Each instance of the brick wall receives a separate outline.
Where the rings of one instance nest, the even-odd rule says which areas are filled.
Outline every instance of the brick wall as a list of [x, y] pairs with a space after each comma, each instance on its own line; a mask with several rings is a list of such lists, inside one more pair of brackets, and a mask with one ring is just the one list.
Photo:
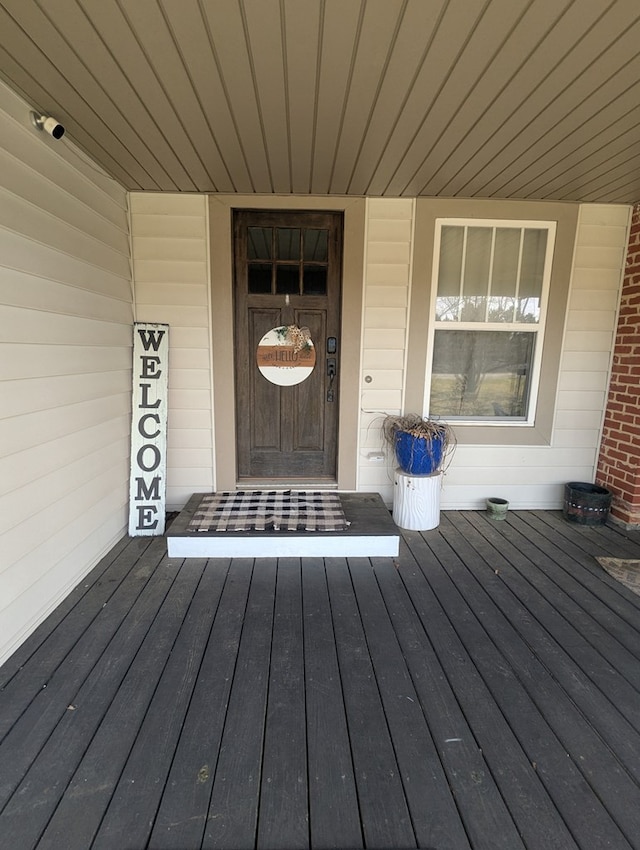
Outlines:
[[596, 480], [613, 492], [612, 516], [625, 523], [640, 526], [640, 204], [634, 207], [631, 224], [616, 341], [614, 352], [611, 378]]

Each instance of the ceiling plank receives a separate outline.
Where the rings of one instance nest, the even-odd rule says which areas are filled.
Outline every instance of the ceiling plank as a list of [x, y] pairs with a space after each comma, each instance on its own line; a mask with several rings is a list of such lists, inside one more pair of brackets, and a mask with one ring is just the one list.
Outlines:
[[233, 120], [242, 141], [242, 147], [254, 191], [258, 193], [269, 193], [273, 191], [264, 133], [260, 118], [260, 109], [254, 84], [249, 51], [239, 0], [207, 0], [202, 6], [217, 59], [223, 72], [223, 82]]

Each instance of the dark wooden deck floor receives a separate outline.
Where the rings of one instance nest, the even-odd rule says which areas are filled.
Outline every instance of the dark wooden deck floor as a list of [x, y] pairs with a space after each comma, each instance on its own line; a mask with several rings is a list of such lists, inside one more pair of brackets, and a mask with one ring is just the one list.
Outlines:
[[437, 850], [620, 850], [640, 847], [640, 599], [607, 576], [593, 559], [596, 554], [640, 558], [640, 538], [609, 527], [589, 528], [570, 525], [556, 512], [512, 512], [505, 523], [490, 523], [483, 514], [446, 512], [436, 531], [405, 533], [399, 559], [168, 560], [163, 540], [123, 540], [0, 671], [0, 847], [22, 850], [33, 847], [61, 850], [152, 848], [433, 848]]

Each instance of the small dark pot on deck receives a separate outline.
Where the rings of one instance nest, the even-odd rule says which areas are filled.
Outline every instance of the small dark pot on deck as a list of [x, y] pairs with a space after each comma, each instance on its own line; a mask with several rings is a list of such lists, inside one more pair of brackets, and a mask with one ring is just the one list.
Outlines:
[[606, 522], [611, 505], [612, 495], [610, 491], [598, 485], [581, 482], [570, 482], [565, 485], [565, 496], [563, 510], [564, 518], [571, 522], [584, 525], [600, 525]]

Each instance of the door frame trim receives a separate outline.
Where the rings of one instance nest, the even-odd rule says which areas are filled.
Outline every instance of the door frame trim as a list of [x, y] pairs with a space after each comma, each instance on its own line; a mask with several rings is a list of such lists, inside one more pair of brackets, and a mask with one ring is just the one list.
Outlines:
[[337, 489], [355, 491], [357, 479], [357, 449], [360, 400], [359, 387], [360, 382], [366, 205], [365, 199], [327, 196], [231, 195], [209, 195], [209, 221], [211, 288], [211, 312], [213, 399], [214, 485], [217, 490], [235, 490], [237, 485], [233, 324], [233, 251], [232, 210], [250, 208], [281, 210], [330, 210], [344, 213], [341, 336], [341, 358], [337, 460]]

